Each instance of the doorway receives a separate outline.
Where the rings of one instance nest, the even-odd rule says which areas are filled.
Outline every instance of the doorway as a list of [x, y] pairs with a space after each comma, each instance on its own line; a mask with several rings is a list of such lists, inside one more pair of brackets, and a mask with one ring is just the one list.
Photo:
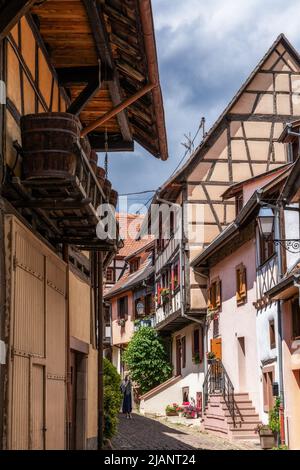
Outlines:
[[180, 376], [181, 374], [182, 355], [182, 346], [181, 337], [177, 337], [176, 340], [176, 376]]
[[69, 446], [70, 450], [78, 450], [85, 449], [86, 437], [86, 407], [87, 385], [87, 360], [85, 354], [72, 350], [71, 351], [71, 362], [70, 366], [71, 380], [71, 403], [70, 410], [71, 414], [70, 419], [70, 442]]
[[239, 391], [241, 392], [245, 392], [247, 387], [246, 380], [246, 366], [245, 345], [245, 337], [239, 337], [237, 338], [238, 358], [238, 364], [239, 386]]

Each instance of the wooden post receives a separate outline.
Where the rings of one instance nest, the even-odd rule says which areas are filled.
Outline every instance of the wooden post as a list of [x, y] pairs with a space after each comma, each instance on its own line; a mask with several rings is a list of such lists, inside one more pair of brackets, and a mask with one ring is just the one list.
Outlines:
[[103, 364], [103, 272], [102, 253], [97, 251], [96, 256], [97, 261], [96, 266], [97, 271], [98, 303], [98, 346], [98, 450], [102, 449], [103, 444], [104, 432], [104, 387]]

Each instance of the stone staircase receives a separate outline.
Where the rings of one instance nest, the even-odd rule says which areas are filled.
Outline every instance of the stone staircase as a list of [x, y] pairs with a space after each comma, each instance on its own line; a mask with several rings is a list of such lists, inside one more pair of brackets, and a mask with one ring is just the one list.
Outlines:
[[240, 412], [241, 416], [237, 415], [235, 419], [235, 426], [222, 394], [215, 393], [210, 395], [208, 399], [207, 405], [204, 411], [204, 429], [209, 432], [219, 436], [237, 440], [248, 440], [260, 442], [259, 441], [258, 433], [257, 435], [254, 430], [260, 422], [259, 417], [247, 393], [235, 393], [234, 398], [236, 405]]

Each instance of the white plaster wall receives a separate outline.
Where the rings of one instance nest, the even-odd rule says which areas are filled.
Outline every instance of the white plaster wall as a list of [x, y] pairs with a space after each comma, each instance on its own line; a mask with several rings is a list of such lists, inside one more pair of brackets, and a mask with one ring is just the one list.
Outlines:
[[[274, 381], [279, 383], [279, 372], [277, 359], [278, 355], [277, 333], [278, 329], [277, 312], [277, 303], [275, 302], [265, 308], [257, 311], [256, 319], [257, 341], [258, 358], [260, 369], [259, 382], [260, 380], [260, 401], [259, 414], [264, 423], [268, 423], [268, 413], [264, 412], [263, 407], [263, 389], [262, 370], [264, 365], [269, 366], [274, 366], [275, 370], [275, 376]], [[276, 344], [276, 348], [272, 349], [270, 347], [269, 324], [273, 319], [275, 323]]]
[[182, 405], [183, 391], [182, 392], [183, 387], [189, 387], [189, 399], [194, 398], [196, 402], [196, 392], [202, 392], [204, 377], [204, 364], [194, 364], [192, 358], [192, 335], [194, 330], [198, 325], [194, 323], [173, 334], [172, 339], [172, 361], [174, 369], [174, 375], [176, 372], [176, 338], [186, 336], [186, 367], [182, 369], [182, 378], [175, 383], [170, 385], [167, 389], [161, 391], [151, 397], [141, 401], [140, 406], [140, 410], [143, 414], [147, 413], [161, 415], [165, 415], [165, 409], [168, 404], [177, 403]]
[[[299, 228], [299, 213], [295, 211], [286, 210], [284, 211], [285, 229], [285, 238], [290, 239], [300, 239]], [[286, 250], [287, 270], [291, 269], [299, 259], [299, 253], [294, 254]], [[299, 207], [299, 204], [293, 204], [289, 207]]]
[[[256, 330], [256, 310], [253, 304], [256, 300], [256, 292], [255, 243], [252, 239], [212, 268], [210, 274], [210, 278], [219, 277], [222, 283], [222, 309], [219, 315], [219, 331], [222, 342], [222, 361], [227, 372], [232, 382], [236, 393], [248, 393], [257, 411], [260, 407], [260, 386], [259, 377], [260, 371], [257, 351]], [[236, 297], [236, 266], [243, 262], [247, 270], [247, 302], [241, 306], [237, 306]], [[241, 375], [238, 352], [239, 348], [238, 338], [244, 338], [245, 343], [244, 376], [243, 384], [240, 383], [240, 375]], [[210, 344], [210, 340], [213, 336], [213, 325], [211, 322], [208, 334], [208, 345]]]

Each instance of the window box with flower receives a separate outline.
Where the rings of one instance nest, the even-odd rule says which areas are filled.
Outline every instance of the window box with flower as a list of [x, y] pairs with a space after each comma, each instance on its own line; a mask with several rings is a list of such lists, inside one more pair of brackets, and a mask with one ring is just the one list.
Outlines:
[[216, 356], [214, 352], [210, 351], [209, 353], [208, 351], [206, 355], [208, 364], [214, 364], [217, 360]]

